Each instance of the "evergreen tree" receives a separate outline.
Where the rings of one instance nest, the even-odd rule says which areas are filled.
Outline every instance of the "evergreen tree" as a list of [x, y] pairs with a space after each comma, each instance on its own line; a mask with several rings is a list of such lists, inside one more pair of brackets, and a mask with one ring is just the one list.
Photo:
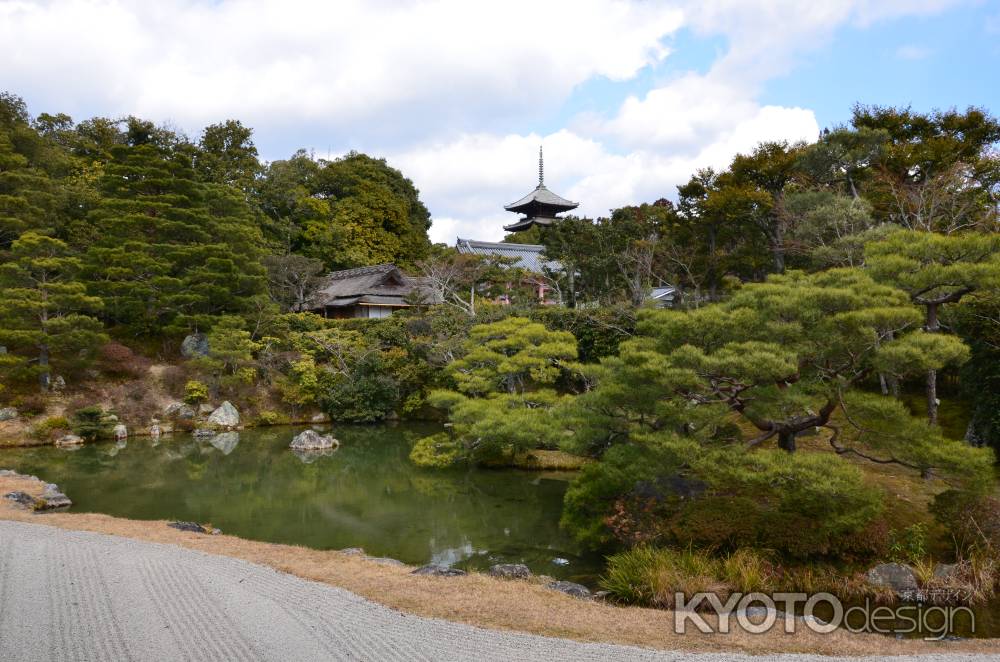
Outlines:
[[87, 295], [84, 284], [76, 280], [81, 261], [72, 255], [67, 245], [60, 240], [29, 231], [13, 242], [10, 251], [10, 259], [0, 266], [0, 344], [6, 345], [12, 354], [24, 359], [11, 367], [16, 372], [28, 371], [37, 374], [41, 388], [47, 391], [53, 370], [79, 363], [80, 359], [106, 339], [100, 322], [88, 314], [101, 310], [101, 299]]
[[[900, 230], [880, 241], [869, 243], [865, 250], [867, 267], [876, 278], [905, 290], [913, 303], [924, 308], [924, 331], [936, 334], [942, 331], [940, 312], [943, 306], [960, 302], [967, 295], [982, 289], [1000, 290], [1000, 235], [973, 233], [950, 235], [904, 230]], [[926, 392], [928, 417], [931, 424], [937, 424], [938, 397], [937, 392], [937, 368], [930, 367], [926, 376]]]
[[251, 297], [264, 291], [266, 278], [259, 260], [261, 237], [239, 192], [223, 185], [199, 182], [193, 165], [194, 147], [141, 123], [130, 124], [129, 144], [111, 147], [111, 158], [100, 181], [101, 203], [89, 216], [96, 237], [86, 256], [86, 275], [90, 289], [105, 301], [104, 316], [109, 322], [127, 324], [136, 332], [171, 332], [210, 324], [206, 316], [242, 311]]

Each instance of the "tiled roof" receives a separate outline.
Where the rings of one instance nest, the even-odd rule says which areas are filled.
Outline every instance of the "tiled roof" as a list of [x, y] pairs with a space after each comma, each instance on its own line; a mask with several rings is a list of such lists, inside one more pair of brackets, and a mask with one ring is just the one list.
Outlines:
[[516, 259], [512, 266], [521, 268], [534, 273], [543, 273], [543, 266], [554, 270], [559, 266], [557, 262], [544, 260], [542, 254], [544, 247], [540, 245], [522, 244], [495, 242], [488, 242], [456, 238], [456, 248], [460, 254], [491, 255]]
[[313, 310], [328, 307], [341, 307], [367, 303], [385, 305], [407, 305], [406, 300], [413, 291], [420, 291], [426, 303], [440, 303], [427, 286], [426, 279], [408, 277], [392, 264], [377, 265], [333, 272], [326, 275], [310, 306]]
[[534, 206], [545, 206], [557, 208], [561, 211], [572, 209], [577, 207], [579, 203], [573, 202], [565, 199], [547, 189], [544, 185], [540, 184], [530, 193], [519, 200], [504, 207], [507, 211], [521, 211], [522, 208], [526, 208]]

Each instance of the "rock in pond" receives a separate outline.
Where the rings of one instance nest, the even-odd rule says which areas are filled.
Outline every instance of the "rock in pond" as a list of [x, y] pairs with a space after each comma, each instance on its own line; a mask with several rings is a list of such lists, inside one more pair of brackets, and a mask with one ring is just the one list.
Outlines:
[[14, 419], [18, 417], [18, 412], [16, 408], [12, 407], [5, 407], [0, 409], [0, 422]]
[[525, 579], [531, 577], [532, 574], [529, 568], [523, 564], [516, 564], [507, 563], [503, 564], [496, 564], [491, 567], [489, 573], [491, 576], [505, 579]]
[[235, 406], [228, 401], [224, 401], [221, 405], [210, 414], [207, 420], [207, 424], [212, 427], [226, 429], [232, 429], [238, 427], [240, 423], [240, 416], [238, 411]]
[[577, 583], [566, 581], [555, 581], [546, 585], [547, 588], [565, 593], [573, 597], [584, 599], [588, 599], [592, 596], [590, 590], [586, 587]]
[[429, 564], [414, 570], [411, 574], [419, 575], [436, 576], [449, 577], [466, 575], [467, 573], [461, 569], [439, 564]]
[[198, 407], [197, 411], [199, 415], [207, 416], [211, 414], [216, 408], [215, 406], [209, 403], [200, 403]]
[[182, 342], [180, 350], [182, 355], [186, 358], [190, 358], [207, 356], [209, 352], [209, 341], [207, 335], [202, 333], [196, 333], [186, 336]]
[[294, 437], [290, 444], [290, 448], [294, 450], [305, 451], [324, 450], [339, 447], [339, 441], [331, 435], [322, 435], [313, 429], [308, 429], [303, 431]]
[[84, 441], [80, 436], [73, 434], [67, 434], [60, 437], [54, 442], [57, 447], [70, 447], [82, 445]]
[[214, 437], [217, 434], [214, 430], [201, 428], [203, 429], [196, 429], [193, 433], [193, 437], [201, 439], [206, 439]]
[[117, 440], [122, 440], [128, 438], [128, 434], [127, 425], [119, 423], [114, 427], [113, 432], [114, 438]]
[[873, 586], [889, 588], [898, 595], [904, 597], [918, 592], [919, 586], [915, 572], [909, 566], [897, 563], [888, 563], [875, 566], [866, 573], [866, 580]]

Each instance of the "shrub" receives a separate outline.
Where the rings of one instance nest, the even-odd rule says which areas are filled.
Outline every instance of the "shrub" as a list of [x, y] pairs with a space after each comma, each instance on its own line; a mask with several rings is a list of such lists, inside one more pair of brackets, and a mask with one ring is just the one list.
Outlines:
[[71, 425], [69, 420], [63, 416], [49, 417], [36, 425], [31, 430], [31, 435], [35, 438], [41, 440], [48, 440], [63, 435], [71, 430]]
[[21, 416], [30, 417], [39, 415], [45, 412], [48, 406], [48, 402], [45, 396], [40, 394], [31, 394], [14, 399], [13, 404], [17, 409]]
[[977, 551], [994, 552], [1000, 549], [1000, 498], [993, 496], [956, 490], [948, 490], [936, 496], [931, 506], [931, 511], [937, 520], [947, 527], [953, 537], [960, 553], [969, 553]]
[[98, 368], [106, 374], [114, 376], [127, 377], [134, 379], [144, 377], [152, 363], [146, 358], [136, 354], [132, 349], [118, 342], [112, 341], [103, 345], [98, 352]]
[[462, 445], [445, 432], [418, 439], [411, 451], [409, 458], [419, 466], [440, 468], [450, 466], [459, 460], [463, 452]]
[[164, 368], [160, 375], [162, 386], [168, 393], [176, 397], [181, 397], [188, 380], [188, 374], [184, 367], [175, 365]]
[[285, 424], [289, 422], [288, 416], [278, 412], [269, 410], [265, 410], [258, 413], [255, 419], [256, 425], [261, 426], [267, 426]]
[[107, 423], [104, 410], [99, 406], [93, 405], [77, 410], [72, 417], [72, 426], [73, 432], [88, 441], [92, 441], [106, 434], [110, 426]]
[[197, 380], [189, 380], [185, 385], [184, 402], [194, 405], [198, 404], [207, 400], [209, 396], [209, 389], [207, 385]]

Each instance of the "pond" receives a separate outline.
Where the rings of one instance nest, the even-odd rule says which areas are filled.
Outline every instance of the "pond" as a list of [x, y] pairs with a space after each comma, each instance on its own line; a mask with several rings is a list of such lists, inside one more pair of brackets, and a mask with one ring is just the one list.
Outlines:
[[604, 558], [585, 552], [558, 528], [563, 494], [573, 474], [511, 470], [422, 470], [407, 459], [414, 439], [440, 430], [430, 425], [337, 426], [334, 432], [342, 447], [326, 456], [299, 456], [287, 448], [292, 436], [303, 428], [287, 427], [259, 428], [199, 441], [188, 434], [167, 436], [158, 441], [136, 437], [125, 443], [99, 443], [72, 450], [44, 447], [0, 450], [0, 465], [59, 484], [74, 502], [72, 512], [98, 512], [126, 518], [186, 520], [209, 523], [226, 533], [256, 540], [295, 544], [321, 549], [362, 547], [371, 555], [392, 557], [410, 564], [441, 563], [467, 569], [488, 569], [493, 563], [525, 563], [535, 572], [594, 586]]

